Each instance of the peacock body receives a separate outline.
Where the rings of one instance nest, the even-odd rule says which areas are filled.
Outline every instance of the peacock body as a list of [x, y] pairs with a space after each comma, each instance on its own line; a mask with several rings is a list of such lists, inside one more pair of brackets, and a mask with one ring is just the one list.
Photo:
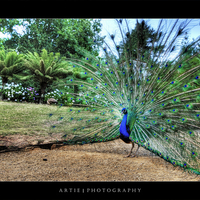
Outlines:
[[[189, 20], [175, 20], [174, 23], [169, 23], [165, 20], [161, 20], [150, 46], [146, 51], [143, 45], [140, 38], [145, 37], [143, 29], [144, 22], [137, 26], [137, 45], [133, 40], [128, 26], [123, 27], [128, 22], [125, 20], [116, 20], [123, 45], [116, 45], [114, 35], [109, 35], [114, 44], [113, 49], [105, 41], [102, 47], [105, 54], [105, 59], [101, 59], [93, 56], [84, 50], [81, 50], [85, 56], [85, 59], [69, 59], [74, 67], [78, 67], [82, 69], [81, 77], [74, 76], [69, 78], [66, 85], [71, 86], [77, 85], [80, 93], [70, 93], [69, 101], [75, 99], [83, 106], [75, 111], [73, 107], [68, 107], [68, 113], [63, 112], [62, 104], [58, 102], [58, 106], [57, 110], [49, 115], [52, 120], [51, 132], [62, 133], [66, 144], [82, 144], [114, 140], [120, 137], [125, 143], [136, 143], [140, 147], [144, 148], [161, 157], [175, 166], [179, 166], [195, 173], [200, 174], [199, 164], [200, 152], [200, 91], [199, 83], [200, 75], [200, 65], [197, 63], [199, 52], [191, 53], [200, 39], [197, 39], [190, 43], [183, 49], [179, 51], [180, 42], [191, 21]], [[137, 46], [136, 50], [132, 47]], [[98, 45], [95, 40], [94, 44]]]

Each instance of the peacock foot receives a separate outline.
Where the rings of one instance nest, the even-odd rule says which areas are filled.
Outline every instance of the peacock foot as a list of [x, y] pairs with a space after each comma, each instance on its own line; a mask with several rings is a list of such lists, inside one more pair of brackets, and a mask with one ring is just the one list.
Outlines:
[[125, 156], [123, 157], [126, 158], [130, 157], [130, 155], [129, 155]]
[[130, 157], [138, 157], [138, 155], [135, 155], [135, 154]]

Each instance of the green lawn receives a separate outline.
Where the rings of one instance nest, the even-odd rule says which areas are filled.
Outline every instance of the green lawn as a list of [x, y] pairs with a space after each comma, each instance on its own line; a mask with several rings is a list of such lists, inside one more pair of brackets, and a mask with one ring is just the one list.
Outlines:
[[[85, 110], [85, 107], [70, 107], [64, 106], [60, 107], [55, 105], [48, 106], [47, 104], [43, 105], [31, 103], [4, 102], [0, 101], [0, 136], [12, 135], [16, 134], [32, 136], [54, 136], [58, 137], [66, 135], [68, 139], [75, 134], [76, 136], [81, 135], [90, 134], [94, 135], [98, 129], [98, 136], [105, 135], [111, 132], [113, 128], [111, 124], [118, 123], [117, 120], [113, 121], [112, 117], [117, 113], [113, 112], [108, 112], [102, 116], [101, 114], [103, 110], [102, 109], [93, 111], [94, 109]], [[54, 114], [51, 117], [50, 114]]]
[[[58, 108], [57, 106], [53, 105], [49, 106], [47, 105], [43, 105], [27, 103], [26, 103], [4, 102], [0, 101], [0, 135], [7, 135], [18, 134], [33, 135], [37, 134], [41, 135], [45, 135], [49, 133], [51, 124], [49, 116], [50, 113], [55, 113]], [[62, 110], [63, 113], [68, 111], [70, 107], [64, 107], [63, 105]], [[73, 108], [73, 110], [78, 110], [78, 108]]]

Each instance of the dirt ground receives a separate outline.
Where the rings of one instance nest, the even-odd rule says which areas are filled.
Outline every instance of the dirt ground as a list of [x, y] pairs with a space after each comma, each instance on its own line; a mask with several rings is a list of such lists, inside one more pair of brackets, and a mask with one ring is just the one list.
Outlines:
[[[171, 164], [166, 162], [162, 159], [148, 151], [142, 148], [139, 149], [138, 157], [124, 158], [128, 153], [131, 147], [131, 145], [123, 143], [120, 139], [104, 143], [87, 144], [85, 145], [63, 146], [55, 147], [55, 145], [50, 149], [40, 149], [42, 148], [27, 149], [20, 151], [8, 152], [0, 153], [0, 181], [199, 181], [200, 177], [196, 175], [184, 172], [178, 168], [173, 167]], [[133, 154], [137, 147], [136, 144], [133, 152]]]

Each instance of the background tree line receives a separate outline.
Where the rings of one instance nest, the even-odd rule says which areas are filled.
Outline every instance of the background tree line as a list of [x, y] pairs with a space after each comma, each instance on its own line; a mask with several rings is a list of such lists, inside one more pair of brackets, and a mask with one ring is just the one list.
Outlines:
[[[65, 81], [67, 77], [74, 76], [81, 78], [82, 68], [74, 68], [65, 60], [70, 57], [82, 59], [85, 55], [77, 49], [83, 48], [94, 56], [99, 56], [99, 46], [94, 45], [94, 39], [98, 44], [102, 44], [104, 38], [99, 36], [101, 29], [101, 25], [100, 20], [86, 19], [0, 19], [0, 32], [9, 34], [11, 37], [4, 39], [0, 39], [0, 75], [1, 76], [3, 88], [6, 83], [13, 81], [17, 83], [21, 83], [25, 87], [32, 87], [37, 88], [39, 92], [40, 102], [42, 102], [41, 97], [44, 97], [45, 93], [51, 91], [57, 87], [60, 83]], [[142, 50], [149, 51], [152, 42], [155, 37], [156, 32], [143, 20], [140, 22], [137, 21], [135, 28], [127, 36], [124, 43], [120, 42], [118, 46], [120, 50], [120, 59], [122, 62], [127, 50], [129, 50], [133, 58], [137, 57], [136, 53], [138, 48], [141, 49], [141, 55], [144, 53]], [[20, 34], [17, 30], [16, 26], [23, 26], [23, 34]], [[182, 48], [185, 48], [188, 38], [186, 37]], [[78, 87], [74, 86], [73, 91], [78, 92]], [[197, 57], [193, 62], [193, 64], [199, 61]], [[136, 45], [131, 45], [132, 49], [129, 49], [129, 43]], [[165, 47], [161, 46], [158, 51], [163, 49]], [[114, 41], [113, 34], [110, 38]], [[187, 52], [190, 54], [195, 53], [193, 49], [193, 52]]]

